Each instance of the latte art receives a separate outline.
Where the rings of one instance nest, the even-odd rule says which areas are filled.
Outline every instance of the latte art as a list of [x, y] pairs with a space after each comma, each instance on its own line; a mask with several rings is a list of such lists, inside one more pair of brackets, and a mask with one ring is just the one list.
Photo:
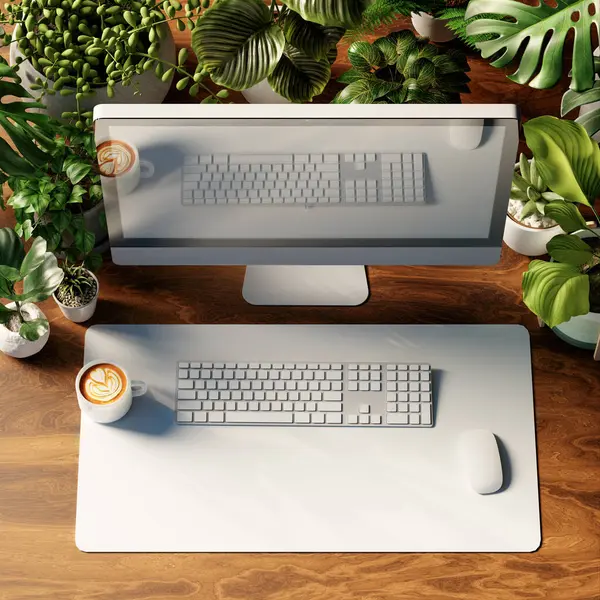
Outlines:
[[83, 396], [90, 402], [97, 404], [106, 404], [114, 402], [122, 396], [126, 387], [126, 378], [123, 372], [116, 366], [107, 363], [93, 366], [83, 375], [80, 381], [80, 386]]
[[97, 159], [100, 172], [103, 176], [110, 177], [115, 177], [124, 174], [131, 170], [136, 160], [135, 152], [131, 146], [119, 140], [109, 140], [100, 144], [97, 148]]

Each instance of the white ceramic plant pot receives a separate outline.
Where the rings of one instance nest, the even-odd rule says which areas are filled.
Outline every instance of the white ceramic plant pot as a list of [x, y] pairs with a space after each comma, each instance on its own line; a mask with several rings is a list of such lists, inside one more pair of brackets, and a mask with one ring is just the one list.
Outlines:
[[[511, 249], [520, 254], [527, 256], [538, 256], [546, 254], [546, 244], [556, 235], [564, 232], [558, 225], [547, 228], [535, 228], [519, 222], [507, 213], [503, 240]], [[519, 163], [515, 163], [515, 169], [519, 168]]]
[[538, 256], [546, 254], [546, 244], [555, 236], [562, 233], [562, 229], [558, 225], [548, 228], [535, 228], [521, 224], [507, 214], [503, 240], [511, 249], [520, 254], [527, 256]]
[[[47, 332], [36, 341], [29, 341], [23, 338], [17, 333], [11, 331], [3, 325], [0, 325], [0, 350], [9, 356], [16, 358], [26, 358], [40, 352], [47, 342], [49, 337], [49, 327]], [[31, 303], [27, 303], [22, 306], [22, 311], [26, 313], [29, 318], [26, 320], [30, 320], [46, 317], [39, 307]], [[11, 303], [6, 306], [11, 309], [15, 307], [15, 303]]]
[[[172, 77], [165, 82], [156, 76], [153, 69], [133, 78], [131, 85], [125, 87], [118, 83], [114, 86], [114, 97], [109, 99], [106, 86], [94, 88], [94, 95], [81, 100], [81, 107], [85, 110], [90, 110], [96, 105], [106, 103], [125, 103], [129, 104], [152, 103], [161, 103], [167, 95], [171, 85]], [[75, 95], [64, 96], [57, 93], [53, 95], [46, 95], [43, 100], [49, 115], [53, 117], [60, 117], [63, 112], [73, 112], [76, 108], [76, 102]], [[40, 92], [30, 88], [38, 77], [48, 80], [44, 75], [36, 71], [30, 61], [26, 60], [20, 64], [17, 71], [22, 80], [21, 84], [33, 97], [38, 98]], [[175, 43], [171, 32], [167, 25], [163, 24], [167, 34], [161, 42], [159, 52], [159, 58], [173, 64], [176, 59], [176, 52]], [[10, 64], [14, 65], [17, 57], [22, 56], [16, 44], [12, 43], [10, 47]], [[134, 94], [137, 88], [140, 92], [139, 96]]]
[[59, 301], [56, 295], [56, 291], [53, 295], [54, 300], [59, 307], [64, 316], [69, 320], [76, 323], [84, 322], [90, 319], [93, 315], [96, 309], [99, 292], [99, 281], [91, 271], [88, 272], [96, 282], [97, 289], [96, 294], [92, 301], [86, 305], [81, 307], [70, 307], [65, 305]]
[[265, 79], [252, 87], [242, 91], [242, 94], [249, 103], [264, 104], [274, 104], [291, 103], [291, 102], [274, 91], [269, 84], [267, 79]]
[[455, 38], [454, 32], [447, 27], [448, 20], [436, 18], [425, 12], [412, 12], [411, 17], [412, 25], [418, 35], [429, 38], [433, 42], [447, 42]]
[[[573, 317], [567, 322], [558, 325], [552, 329], [561, 339], [574, 346], [586, 349], [594, 350], [600, 336], [600, 313], [589, 312], [585, 315]], [[576, 234], [582, 238], [592, 237], [594, 235], [588, 231], [583, 231]], [[600, 228], [595, 230], [600, 233]]]

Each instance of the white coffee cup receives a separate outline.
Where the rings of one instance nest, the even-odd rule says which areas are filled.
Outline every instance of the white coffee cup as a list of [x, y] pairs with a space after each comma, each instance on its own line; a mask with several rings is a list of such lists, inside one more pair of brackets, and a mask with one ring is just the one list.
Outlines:
[[[131, 380], [128, 374], [124, 368], [110, 360], [95, 360], [84, 365], [77, 375], [75, 385], [79, 407], [83, 413], [94, 421], [100, 423], [110, 423], [121, 419], [130, 409], [133, 397], [144, 395], [147, 390], [147, 383], [137, 380]], [[82, 377], [89, 372], [90, 376], [83, 384], [88, 392], [89, 399], [82, 390]], [[105, 365], [114, 369], [104, 369], [99, 365]], [[92, 369], [97, 365], [98, 369]]]
[[154, 165], [146, 160], [141, 160], [136, 146], [130, 142], [114, 139], [106, 139], [97, 143], [97, 159], [102, 181], [102, 185], [112, 192], [122, 196], [128, 195], [136, 189], [141, 179], [151, 178], [154, 174]]

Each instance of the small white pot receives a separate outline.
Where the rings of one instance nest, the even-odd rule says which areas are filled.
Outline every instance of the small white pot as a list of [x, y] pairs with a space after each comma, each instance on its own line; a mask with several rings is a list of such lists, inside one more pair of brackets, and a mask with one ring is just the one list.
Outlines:
[[555, 236], [563, 232], [559, 225], [547, 228], [535, 228], [521, 224], [507, 214], [503, 240], [511, 249], [520, 254], [527, 256], [538, 256], [546, 254], [546, 244]]
[[[40, 352], [47, 342], [49, 337], [49, 327], [47, 332], [36, 341], [29, 341], [23, 338], [17, 333], [10, 331], [5, 325], [0, 325], [0, 350], [9, 356], [16, 358], [26, 358]], [[31, 303], [27, 303], [22, 306], [22, 310], [29, 318], [25, 320], [31, 320], [46, 317], [39, 307]], [[11, 303], [6, 306], [9, 308], [15, 308], [15, 304]]]
[[[565, 232], [557, 225], [547, 228], [535, 228], [521, 223], [514, 219], [511, 215], [507, 214], [503, 240], [511, 249], [520, 254], [527, 256], [538, 256], [546, 254], [546, 244], [555, 236]], [[515, 171], [520, 167], [518, 161], [515, 165]]]
[[90, 270], [88, 272], [96, 282], [97, 288], [96, 294], [92, 301], [81, 307], [70, 307], [63, 304], [59, 301], [56, 295], [56, 291], [53, 295], [54, 300], [59, 307], [64, 316], [69, 320], [76, 323], [84, 322], [90, 319], [93, 315], [95, 311], [99, 294], [99, 282], [95, 275]]
[[444, 19], [439, 19], [434, 17], [428, 13], [422, 12], [413, 12], [411, 15], [412, 25], [418, 35], [429, 38], [433, 42], [447, 42], [455, 38], [454, 32], [447, 27], [448, 20]]
[[275, 92], [271, 87], [266, 78], [254, 86], [242, 91], [242, 94], [249, 103], [262, 104], [276, 104], [291, 103], [290, 101]]

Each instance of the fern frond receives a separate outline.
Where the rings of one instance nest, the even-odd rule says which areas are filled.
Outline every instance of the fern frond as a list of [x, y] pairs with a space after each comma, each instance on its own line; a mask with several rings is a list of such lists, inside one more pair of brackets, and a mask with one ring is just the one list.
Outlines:
[[492, 34], [488, 34], [468, 35], [466, 30], [468, 25], [473, 22], [480, 19], [502, 19], [498, 14], [481, 14], [465, 21], [465, 16], [466, 8], [456, 7], [436, 11], [435, 16], [438, 18], [447, 20], [447, 27], [455, 33], [456, 37], [472, 49], [476, 49], [476, 44], [481, 42], [490, 40], [495, 38], [496, 36]]

